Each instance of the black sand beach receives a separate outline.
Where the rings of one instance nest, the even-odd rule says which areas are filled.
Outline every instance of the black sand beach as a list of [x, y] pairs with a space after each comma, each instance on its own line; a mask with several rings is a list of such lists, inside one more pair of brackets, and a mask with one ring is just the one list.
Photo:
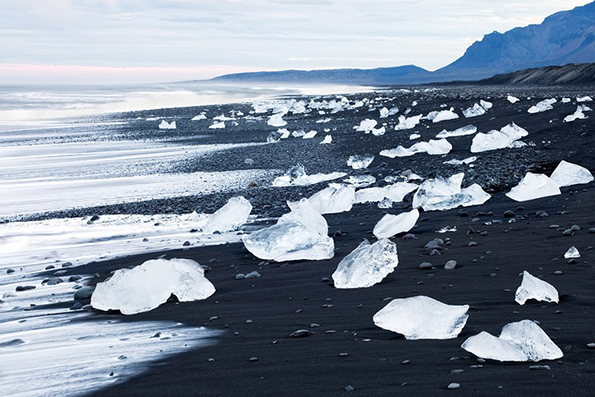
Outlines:
[[[404, 93], [381, 92], [353, 95], [348, 98], [394, 98], [389, 101], [375, 100], [388, 108], [398, 106], [403, 112], [414, 100], [418, 102], [411, 115], [454, 107], [457, 114], [482, 99], [495, 104], [484, 116], [435, 123], [424, 122], [410, 131], [393, 131], [398, 114], [381, 120], [366, 107], [333, 114], [285, 115], [289, 129], [320, 130], [315, 140], [289, 139], [270, 145], [226, 151], [195, 162], [181, 164], [171, 172], [271, 168], [285, 170], [301, 162], [309, 174], [338, 171], [373, 175], [381, 186], [383, 178], [409, 169], [425, 178], [465, 172], [464, 187], [476, 182], [493, 196], [487, 203], [476, 207], [422, 213], [410, 239], [391, 238], [398, 246], [399, 266], [379, 284], [366, 289], [336, 290], [329, 279], [340, 261], [365, 238], [373, 240], [372, 228], [385, 213], [397, 214], [411, 208], [411, 195], [391, 209], [381, 209], [375, 204], [356, 205], [350, 212], [325, 216], [335, 243], [335, 258], [321, 261], [266, 262], [254, 257], [240, 244], [198, 248], [171, 247], [171, 251], [126, 257], [70, 269], [68, 274], [97, 274], [96, 282], [106, 279], [113, 270], [137, 265], [161, 255], [171, 258], [190, 258], [211, 268], [206, 275], [218, 291], [205, 301], [186, 303], [170, 302], [152, 311], [132, 316], [96, 311], [96, 316], [124, 321], [165, 320], [225, 331], [215, 343], [153, 365], [143, 375], [96, 392], [95, 396], [152, 396], [175, 395], [223, 396], [321, 396], [350, 394], [365, 396], [501, 395], [506, 396], [592, 396], [595, 383], [595, 349], [586, 345], [595, 342], [595, 232], [595, 184], [564, 187], [561, 195], [518, 203], [504, 196], [528, 171], [550, 174], [562, 159], [595, 171], [595, 115], [589, 111], [587, 119], [564, 123], [562, 119], [576, 110], [576, 97], [595, 92], [584, 88], [551, 88], [453, 87], [436, 90]], [[404, 298], [423, 294], [449, 304], [470, 304], [468, 324], [456, 339], [411, 341], [374, 325], [371, 317], [393, 298]], [[285, 201], [307, 197], [327, 186], [327, 182], [307, 187], [276, 188], [259, 186], [219, 195], [186, 197], [83, 209], [41, 215], [34, 218], [118, 213], [213, 212], [232, 196], [243, 195], [254, 204], [253, 213], [263, 218], [277, 217], [288, 211]], [[131, 121], [115, 132], [125, 139], [163, 138], [167, 132], [148, 127], [144, 119], [135, 122], [137, 117], [158, 116], [174, 117], [178, 123], [176, 138], [188, 134], [186, 142], [209, 143], [261, 142], [276, 128], [238, 118], [238, 124], [221, 131], [208, 130], [209, 120], [191, 124], [189, 119], [204, 110], [210, 118], [233, 109], [249, 112], [248, 104], [124, 113], [110, 117]], [[536, 320], [565, 354], [560, 360], [540, 362], [538, 369], [530, 369], [535, 363], [503, 363], [479, 359], [459, 347], [465, 339], [485, 330], [496, 336], [505, 324], [526, 319]], [[443, 129], [452, 130], [472, 123], [482, 132], [504, 127], [512, 121], [529, 132], [525, 147], [479, 153], [473, 168], [442, 164], [447, 160], [468, 158], [472, 136], [448, 138], [454, 149], [446, 156], [417, 155], [393, 159], [377, 156], [380, 150], [413, 144], [408, 135], [417, 131], [426, 142]], [[532, 301], [521, 307], [513, 299], [524, 269], [555, 286], [560, 293], [559, 305]], [[385, 136], [375, 136], [352, 129], [367, 117], [389, 123]], [[366, 171], [352, 171], [345, 165], [348, 155], [372, 153], [377, 157]], [[529, 106], [553, 96], [559, 100], [549, 112], [527, 114]], [[423, 246], [437, 237], [445, 241], [440, 255], [431, 255]], [[569, 247], [576, 246], [582, 255], [571, 264], [563, 255]], [[320, 146], [323, 127], [331, 129], [333, 144]], [[235, 275], [256, 270], [263, 275], [258, 278], [236, 280]], [[309, 330], [309, 336], [296, 338], [289, 335], [299, 329]], [[449, 259], [458, 262], [455, 270], [443, 269]], [[508, 93], [522, 99], [514, 105], [505, 99]], [[456, 227], [456, 232], [436, 233], [445, 226]], [[420, 269], [421, 262], [431, 262], [434, 269]], [[450, 383], [461, 384], [457, 390], [447, 389]], [[565, 96], [573, 99], [569, 104], [559, 102]], [[317, 119], [330, 118], [328, 123], [316, 124]], [[580, 230], [564, 235], [575, 224]], [[545, 211], [549, 216], [537, 216], [536, 211]]]

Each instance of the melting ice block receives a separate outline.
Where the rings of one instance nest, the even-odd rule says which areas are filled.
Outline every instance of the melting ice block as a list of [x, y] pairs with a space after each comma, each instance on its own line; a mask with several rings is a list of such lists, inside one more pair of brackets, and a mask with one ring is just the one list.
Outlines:
[[374, 155], [370, 154], [366, 154], [362, 155], [353, 155], [349, 157], [346, 164], [354, 169], [361, 169], [366, 168], [372, 163], [374, 159]]
[[523, 274], [523, 279], [521, 284], [516, 291], [515, 296], [515, 301], [521, 305], [524, 305], [527, 300], [533, 299], [539, 301], [552, 302], [559, 303], [559, 295], [557, 290], [550, 284], [533, 276], [525, 270]]
[[360, 132], [370, 133], [375, 127], [378, 123], [376, 120], [372, 119], [366, 119], [361, 121], [359, 126], [353, 128], [357, 130], [355, 131], [362, 131]]
[[559, 187], [554, 181], [543, 174], [536, 174], [528, 172], [518, 185], [512, 188], [510, 192], [506, 193], [506, 196], [516, 201], [520, 202], [561, 194]]
[[486, 113], [486, 109], [477, 103], [476, 103], [471, 107], [464, 110], [463, 109], [463, 114], [465, 118], [468, 118], [480, 116]]
[[332, 143], [332, 136], [330, 135], [326, 135], [324, 139], [319, 143], [322, 144], [328, 144]]
[[571, 247], [570, 247], [564, 255], [564, 258], [567, 259], [580, 258], [580, 254], [577, 248], [573, 246]]
[[248, 217], [252, 210], [252, 206], [250, 202], [242, 196], [230, 198], [226, 204], [213, 214], [212, 214], [204, 227], [202, 227], [203, 232], [208, 233], [213, 233], [217, 232], [222, 233], [236, 229], [241, 226], [247, 221]]
[[477, 132], [477, 128], [472, 125], [468, 125], [457, 129], [453, 131], [449, 131], [445, 130], [442, 131], [436, 135], [436, 138], [445, 138], [462, 136], [471, 135], [475, 134]]
[[397, 248], [395, 243], [387, 239], [381, 239], [371, 245], [368, 240], [364, 240], [358, 247], [344, 258], [339, 264], [332, 276], [334, 282], [334, 286], [341, 289], [358, 288], [365, 288], [370, 287], [380, 282], [389, 274], [393, 272], [398, 263]]
[[224, 129], [225, 127], [225, 122], [223, 121], [214, 123], [210, 126], [208, 127], [211, 129]]
[[355, 194], [355, 203], [379, 202], [387, 198], [394, 202], [401, 202], [406, 195], [418, 188], [418, 185], [411, 183], [403, 182], [399, 182], [392, 185], [381, 187], [372, 187], [358, 190]]
[[434, 111], [430, 112], [425, 118], [432, 121], [433, 123], [437, 123], [443, 121], [457, 119], [459, 118], [458, 114], [455, 113], [452, 108], [450, 110]]
[[353, 205], [355, 197], [355, 189], [354, 187], [341, 184], [331, 183], [328, 188], [322, 190], [316, 193], [308, 199], [314, 209], [315, 209], [321, 214], [340, 213], [350, 211]]
[[466, 207], [485, 203], [491, 196], [482, 189], [479, 185], [475, 184], [461, 190], [462, 181], [464, 177], [464, 173], [458, 173], [446, 179], [440, 177], [424, 181], [415, 194], [413, 198], [413, 202], [412, 206], [415, 208], [422, 208], [426, 211], [440, 210], [442, 211], [462, 206]]
[[283, 127], [287, 125], [287, 121], [283, 120], [283, 115], [284, 117], [285, 113], [278, 113], [271, 116], [270, 117], [267, 123], [269, 125], [275, 127]]
[[243, 239], [245, 247], [254, 255], [261, 259], [278, 261], [305, 260], [316, 260], [329, 259], [334, 256], [334, 242], [328, 235], [328, 225], [326, 221], [311, 205], [307, 199], [303, 199], [298, 203], [288, 203], [292, 211], [279, 219], [276, 225], [254, 232]]
[[560, 187], [589, 183], [595, 179], [589, 170], [581, 166], [562, 160], [551, 175], [550, 179]]
[[318, 173], [320, 174], [307, 175], [303, 165], [299, 164], [293, 167], [284, 175], [275, 178], [272, 183], [272, 186], [276, 187], [293, 186], [305, 186], [327, 181], [334, 180], [346, 176], [346, 173], [340, 172], [335, 172], [330, 174], [326, 174]]
[[419, 210], [414, 209], [408, 212], [397, 215], [386, 214], [374, 227], [373, 234], [378, 238], [389, 238], [398, 234], [401, 233], [410, 231], [415, 225], [419, 217]]
[[552, 99], [547, 99], [540, 102], [533, 106], [528, 109], [528, 113], [535, 114], [533, 113], [538, 113], [550, 110], [554, 109], [553, 108], [553, 104], [557, 102], [558, 101], [554, 98], [550, 98]]
[[474, 153], [500, 149], [508, 147], [519, 139], [528, 135], [528, 132], [514, 123], [512, 123], [502, 128], [500, 131], [492, 130], [486, 134], [482, 133], [478, 133], [473, 139], [471, 148], [471, 152]]
[[95, 309], [104, 310], [120, 310], [122, 314], [129, 315], [153, 310], [166, 301], [173, 294], [182, 302], [206, 299], [215, 292], [215, 287], [204, 276], [204, 269], [196, 262], [189, 259], [157, 259], [148, 261], [132, 269], [121, 269], [114, 272], [113, 276], [105, 281], [97, 284], [96, 288], [91, 298], [91, 304]]
[[374, 176], [370, 175], [352, 175], [348, 178], [343, 180], [344, 182], [349, 184], [353, 186], [354, 187], [366, 187], [376, 182], [376, 178]]
[[578, 119], [584, 119], [589, 118], [583, 112], [585, 111], [584, 107], [579, 105], [574, 113], [565, 117], [563, 122], [572, 122]]
[[176, 129], [176, 123], [177, 122], [173, 121], [170, 123], [164, 120], [163, 119], [159, 125], [159, 129]]
[[395, 130], [405, 130], [413, 128], [419, 123], [423, 115], [418, 115], [416, 116], [409, 117], [403, 116], [399, 116], [398, 123], [395, 127]]
[[481, 358], [494, 360], [504, 362], [523, 362], [530, 361], [537, 362], [543, 360], [553, 360], [563, 357], [563, 353], [537, 324], [529, 320], [521, 320], [523, 321], [508, 324], [504, 326], [499, 337], [496, 337], [484, 331], [477, 335], [470, 337], [460, 346], [467, 351]]
[[381, 328], [402, 334], [409, 340], [424, 339], [455, 339], [464, 327], [469, 316], [465, 313], [469, 310], [469, 305], [448, 305], [426, 296], [417, 296], [403, 299], [395, 299], [374, 315], [373, 320], [375, 324]]
[[392, 149], [388, 149], [380, 151], [380, 155], [391, 158], [400, 157], [406, 157], [411, 156], [417, 153], [427, 153], [431, 155], [439, 155], [448, 153], [452, 150], [452, 146], [446, 139], [432, 140], [432, 139], [428, 142], [418, 142], [409, 148], [405, 148], [402, 146]]
[[508, 95], [507, 98], [508, 101], [513, 104], [519, 101], [520, 101], [520, 99], [510, 95]]

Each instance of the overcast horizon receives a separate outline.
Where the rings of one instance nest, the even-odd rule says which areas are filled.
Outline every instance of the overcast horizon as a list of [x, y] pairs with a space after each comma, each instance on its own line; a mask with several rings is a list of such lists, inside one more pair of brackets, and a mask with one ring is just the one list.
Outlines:
[[493, 31], [504, 32], [516, 27], [540, 23], [549, 15], [589, 3], [584, 0], [544, 0], [538, 3], [516, 0], [504, 0], [495, 5], [493, 1], [381, 0], [370, 2], [350, 0], [291, 0], [253, 1], [231, 0], [207, 1], [173, 0], [124, 1], [110, 0], [1, 0], [0, 5], [0, 84], [97, 84], [166, 82], [210, 78], [229, 73], [291, 69], [372, 68], [413, 64], [431, 71], [445, 66], [460, 57], [471, 44]]

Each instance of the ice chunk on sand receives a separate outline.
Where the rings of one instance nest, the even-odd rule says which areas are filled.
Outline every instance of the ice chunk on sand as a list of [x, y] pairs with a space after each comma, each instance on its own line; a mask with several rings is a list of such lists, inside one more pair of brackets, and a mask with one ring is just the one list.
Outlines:
[[554, 181], [543, 174], [535, 174], [528, 171], [524, 178], [520, 181], [518, 185], [512, 188], [510, 192], [506, 193], [506, 196], [516, 201], [520, 202], [561, 194], [559, 187]]
[[208, 127], [211, 129], [224, 129], [226, 126], [224, 121], [219, 122], [215, 123]]
[[362, 131], [360, 132], [370, 133], [378, 123], [376, 120], [370, 119], [366, 119], [361, 121], [359, 126], [353, 128], [357, 130], [355, 131]]
[[289, 138], [290, 134], [290, 131], [285, 128], [282, 128], [277, 130], [277, 132], [281, 134], [280, 139], [285, 139]]
[[355, 195], [355, 203], [379, 202], [387, 198], [394, 202], [402, 202], [404, 197], [411, 192], [417, 190], [418, 185], [412, 183], [402, 182], [383, 187], [372, 187], [358, 190]]
[[460, 118], [459, 117], [459, 115], [455, 113], [453, 108], [449, 109], [451, 110], [434, 111], [430, 112], [425, 118], [433, 122], [433, 123], [437, 123], [443, 121], [451, 120]]
[[551, 175], [550, 179], [560, 187], [569, 186], [579, 184], [584, 184], [592, 182], [595, 179], [589, 170], [581, 166], [562, 160]]
[[583, 112], [583, 107], [581, 106], [577, 106], [576, 112], [570, 115], [569, 115], [564, 118], [564, 122], [572, 122], [578, 119], [584, 119], [589, 118]]
[[553, 108], [553, 104], [557, 102], [558, 101], [554, 98], [550, 98], [552, 99], [547, 99], [540, 102], [533, 106], [528, 109], [528, 113], [534, 114], [550, 110], [554, 109]]
[[386, 129], [383, 125], [383, 127], [376, 129], [377, 128], [373, 128], [371, 131], [374, 136], [381, 136], [385, 134], [386, 130]]
[[318, 173], [320, 174], [307, 175], [304, 168], [300, 163], [290, 169], [286, 174], [275, 178], [272, 183], [272, 186], [276, 187], [293, 186], [305, 186], [327, 181], [334, 180], [346, 176], [346, 173], [340, 172], [335, 172], [330, 174], [326, 174]]
[[469, 157], [462, 160], [453, 159], [451, 160], [445, 161], [444, 164], [451, 165], [467, 165], [472, 163], [476, 161], [477, 159], [476, 155], [471, 157]]
[[478, 133], [473, 139], [471, 148], [471, 152], [475, 153], [505, 148], [510, 146], [517, 140], [528, 135], [528, 132], [514, 123], [512, 123], [502, 128], [500, 131], [492, 130], [486, 134], [482, 133]]
[[276, 225], [256, 231], [243, 239], [244, 245], [252, 254], [261, 259], [278, 261], [305, 260], [318, 260], [329, 259], [334, 256], [334, 242], [328, 235], [328, 225], [322, 216], [314, 209], [308, 200], [304, 199], [297, 203], [290, 203], [291, 212], [282, 216], [278, 221]]
[[379, 155], [391, 158], [400, 157], [406, 157], [411, 156], [417, 153], [427, 153], [431, 155], [439, 155], [448, 153], [452, 150], [452, 146], [446, 139], [432, 140], [432, 139], [428, 142], [418, 142], [409, 148], [405, 148], [399, 145], [397, 148], [391, 149], [386, 149], [381, 151]]
[[422, 114], [410, 117], [403, 116], [399, 116], [398, 120], [398, 124], [395, 126], [395, 130], [399, 131], [400, 130], [405, 130], [413, 128], [419, 123], [423, 115], [420, 115]]
[[565, 97], [561, 99], [561, 102], [564, 103], [570, 103], [571, 101], [571, 99], [566, 97]]
[[121, 269], [114, 272], [113, 276], [105, 281], [97, 284], [91, 299], [91, 305], [97, 310], [120, 310], [122, 314], [129, 315], [153, 310], [167, 301], [172, 294], [176, 296], [180, 302], [184, 302], [205, 299], [212, 295], [215, 291], [215, 287], [204, 276], [204, 269], [196, 262], [189, 259], [157, 259], [148, 261], [132, 269]]
[[398, 263], [397, 247], [395, 243], [387, 239], [381, 239], [371, 245], [368, 240], [364, 240], [355, 250], [342, 259], [332, 276], [336, 288], [344, 289], [357, 288], [365, 288], [370, 287], [380, 282], [389, 274], [393, 272]]
[[207, 119], [206, 115], [201, 113], [201, 114], [198, 115], [193, 117], [191, 120], [192, 121], [197, 121]]
[[207, 223], [202, 229], [204, 233], [213, 233], [218, 232], [222, 233], [236, 229], [241, 226], [247, 221], [248, 217], [252, 210], [252, 206], [250, 202], [242, 196], [230, 198], [226, 204], [213, 214], [212, 214]]
[[372, 163], [374, 159], [374, 155], [370, 154], [365, 154], [363, 155], [353, 155], [349, 157], [347, 161], [347, 165], [349, 166], [353, 169], [362, 169], [366, 168]]
[[494, 105], [490, 102], [484, 100], [480, 100], [480, 104], [486, 111], [492, 108], [493, 106]]
[[319, 143], [322, 144], [328, 144], [332, 143], [332, 136], [330, 135], [326, 135], [324, 139]]
[[516, 291], [515, 296], [515, 301], [521, 305], [524, 305], [527, 300], [533, 299], [539, 301], [552, 302], [559, 303], [559, 294], [555, 287], [548, 283], [532, 275], [525, 270], [523, 273], [523, 279], [521, 284]]
[[580, 258], [580, 254], [577, 248], [573, 246], [571, 247], [570, 247], [564, 255], [564, 257], [565, 259]]
[[398, 234], [401, 233], [410, 231], [415, 225], [419, 217], [419, 212], [417, 209], [397, 215], [386, 214], [375, 226], [372, 233], [378, 238], [389, 238]]
[[409, 340], [426, 339], [455, 339], [464, 327], [469, 316], [465, 313], [469, 310], [469, 305], [448, 305], [426, 296], [417, 296], [403, 299], [395, 299], [374, 315], [373, 320], [375, 324], [381, 328], [402, 334]]
[[283, 134], [278, 131], [274, 131], [270, 133], [269, 134], [267, 137], [267, 143], [274, 143], [279, 142]]
[[302, 136], [302, 139], [310, 139], [314, 138], [317, 134], [317, 132], [316, 130], [312, 130], [306, 133]]
[[486, 110], [482, 106], [477, 103], [476, 103], [471, 107], [464, 110], [463, 109], [463, 114], [465, 118], [470, 118], [480, 116], [486, 113]]
[[516, 102], [520, 101], [520, 99], [516, 97], [509, 95], [508, 94], [507, 99], [511, 104], [517, 103]]
[[267, 123], [269, 125], [275, 127], [283, 127], [287, 125], [287, 122], [282, 118], [285, 114], [283, 111], [282, 113], [278, 113], [271, 116], [270, 117]]
[[470, 337], [460, 346], [467, 351], [481, 358], [494, 360], [504, 362], [523, 362], [530, 361], [537, 362], [541, 360], [553, 360], [563, 357], [563, 353], [537, 324], [529, 320], [521, 320], [523, 321], [508, 324], [504, 326], [499, 337], [496, 337], [484, 331], [477, 335]]
[[420, 138], [421, 136], [420, 134], [414, 133], [415, 134], [411, 134], [409, 137], [409, 140], [414, 140]]
[[162, 120], [158, 127], [160, 128], [158, 129], [176, 129], [176, 123], [177, 122], [173, 121], [170, 123], [164, 120]]
[[422, 208], [426, 211], [438, 210], [443, 211], [462, 206], [466, 207], [485, 203], [491, 196], [482, 189], [479, 185], [475, 184], [461, 190], [462, 181], [464, 177], [464, 173], [458, 173], [447, 179], [440, 177], [424, 181], [415, 194], [413, 198], [413, 208]]
[[445, 130], [442, 131], [436, 135], [436, 138], [445, 138], [462, 136], [471, 135], [475, 134], [477, 132], [477, 128], [472, 125], [468, 125], [457, 129], [453, 131], [449, 131]]
[[580, 103], [583, 102], [590, 102], [594, 100], [589, 96], [584, 96], [582, 97], [577, 97], [576, 101]]
[[366, 187], [376, 182], [376, 178], [374, 176], [370, 175], [352, 175], [348, 178], [343, 180], [344, 182], [349, 184], [355, 187]]
[[321, 214], [325, 214], [347, 212], [351, 210], [355, 197], [355, 187], [341, 184], [331, 183], [328, 188], [322, 190], [316, 193], [308, 199], [313, 207], [315, 209]]

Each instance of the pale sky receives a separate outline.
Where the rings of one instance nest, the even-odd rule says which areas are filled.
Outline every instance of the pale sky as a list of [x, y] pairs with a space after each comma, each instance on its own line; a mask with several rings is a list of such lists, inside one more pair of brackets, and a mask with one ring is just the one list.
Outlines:
[[0, 0], [0, 83], [84, 83], [161, 82], [211, 78], [222, 74], [247, 71], [294, 69], [369, 68], [414, 64], [430, 70], [442, 67], [460, 57], [468, 46], [492, 31], [504, 32], [518, 26], [541, 23], [549, 14], [587, 4], [586, 0], [330, 0], [72, 0]]

